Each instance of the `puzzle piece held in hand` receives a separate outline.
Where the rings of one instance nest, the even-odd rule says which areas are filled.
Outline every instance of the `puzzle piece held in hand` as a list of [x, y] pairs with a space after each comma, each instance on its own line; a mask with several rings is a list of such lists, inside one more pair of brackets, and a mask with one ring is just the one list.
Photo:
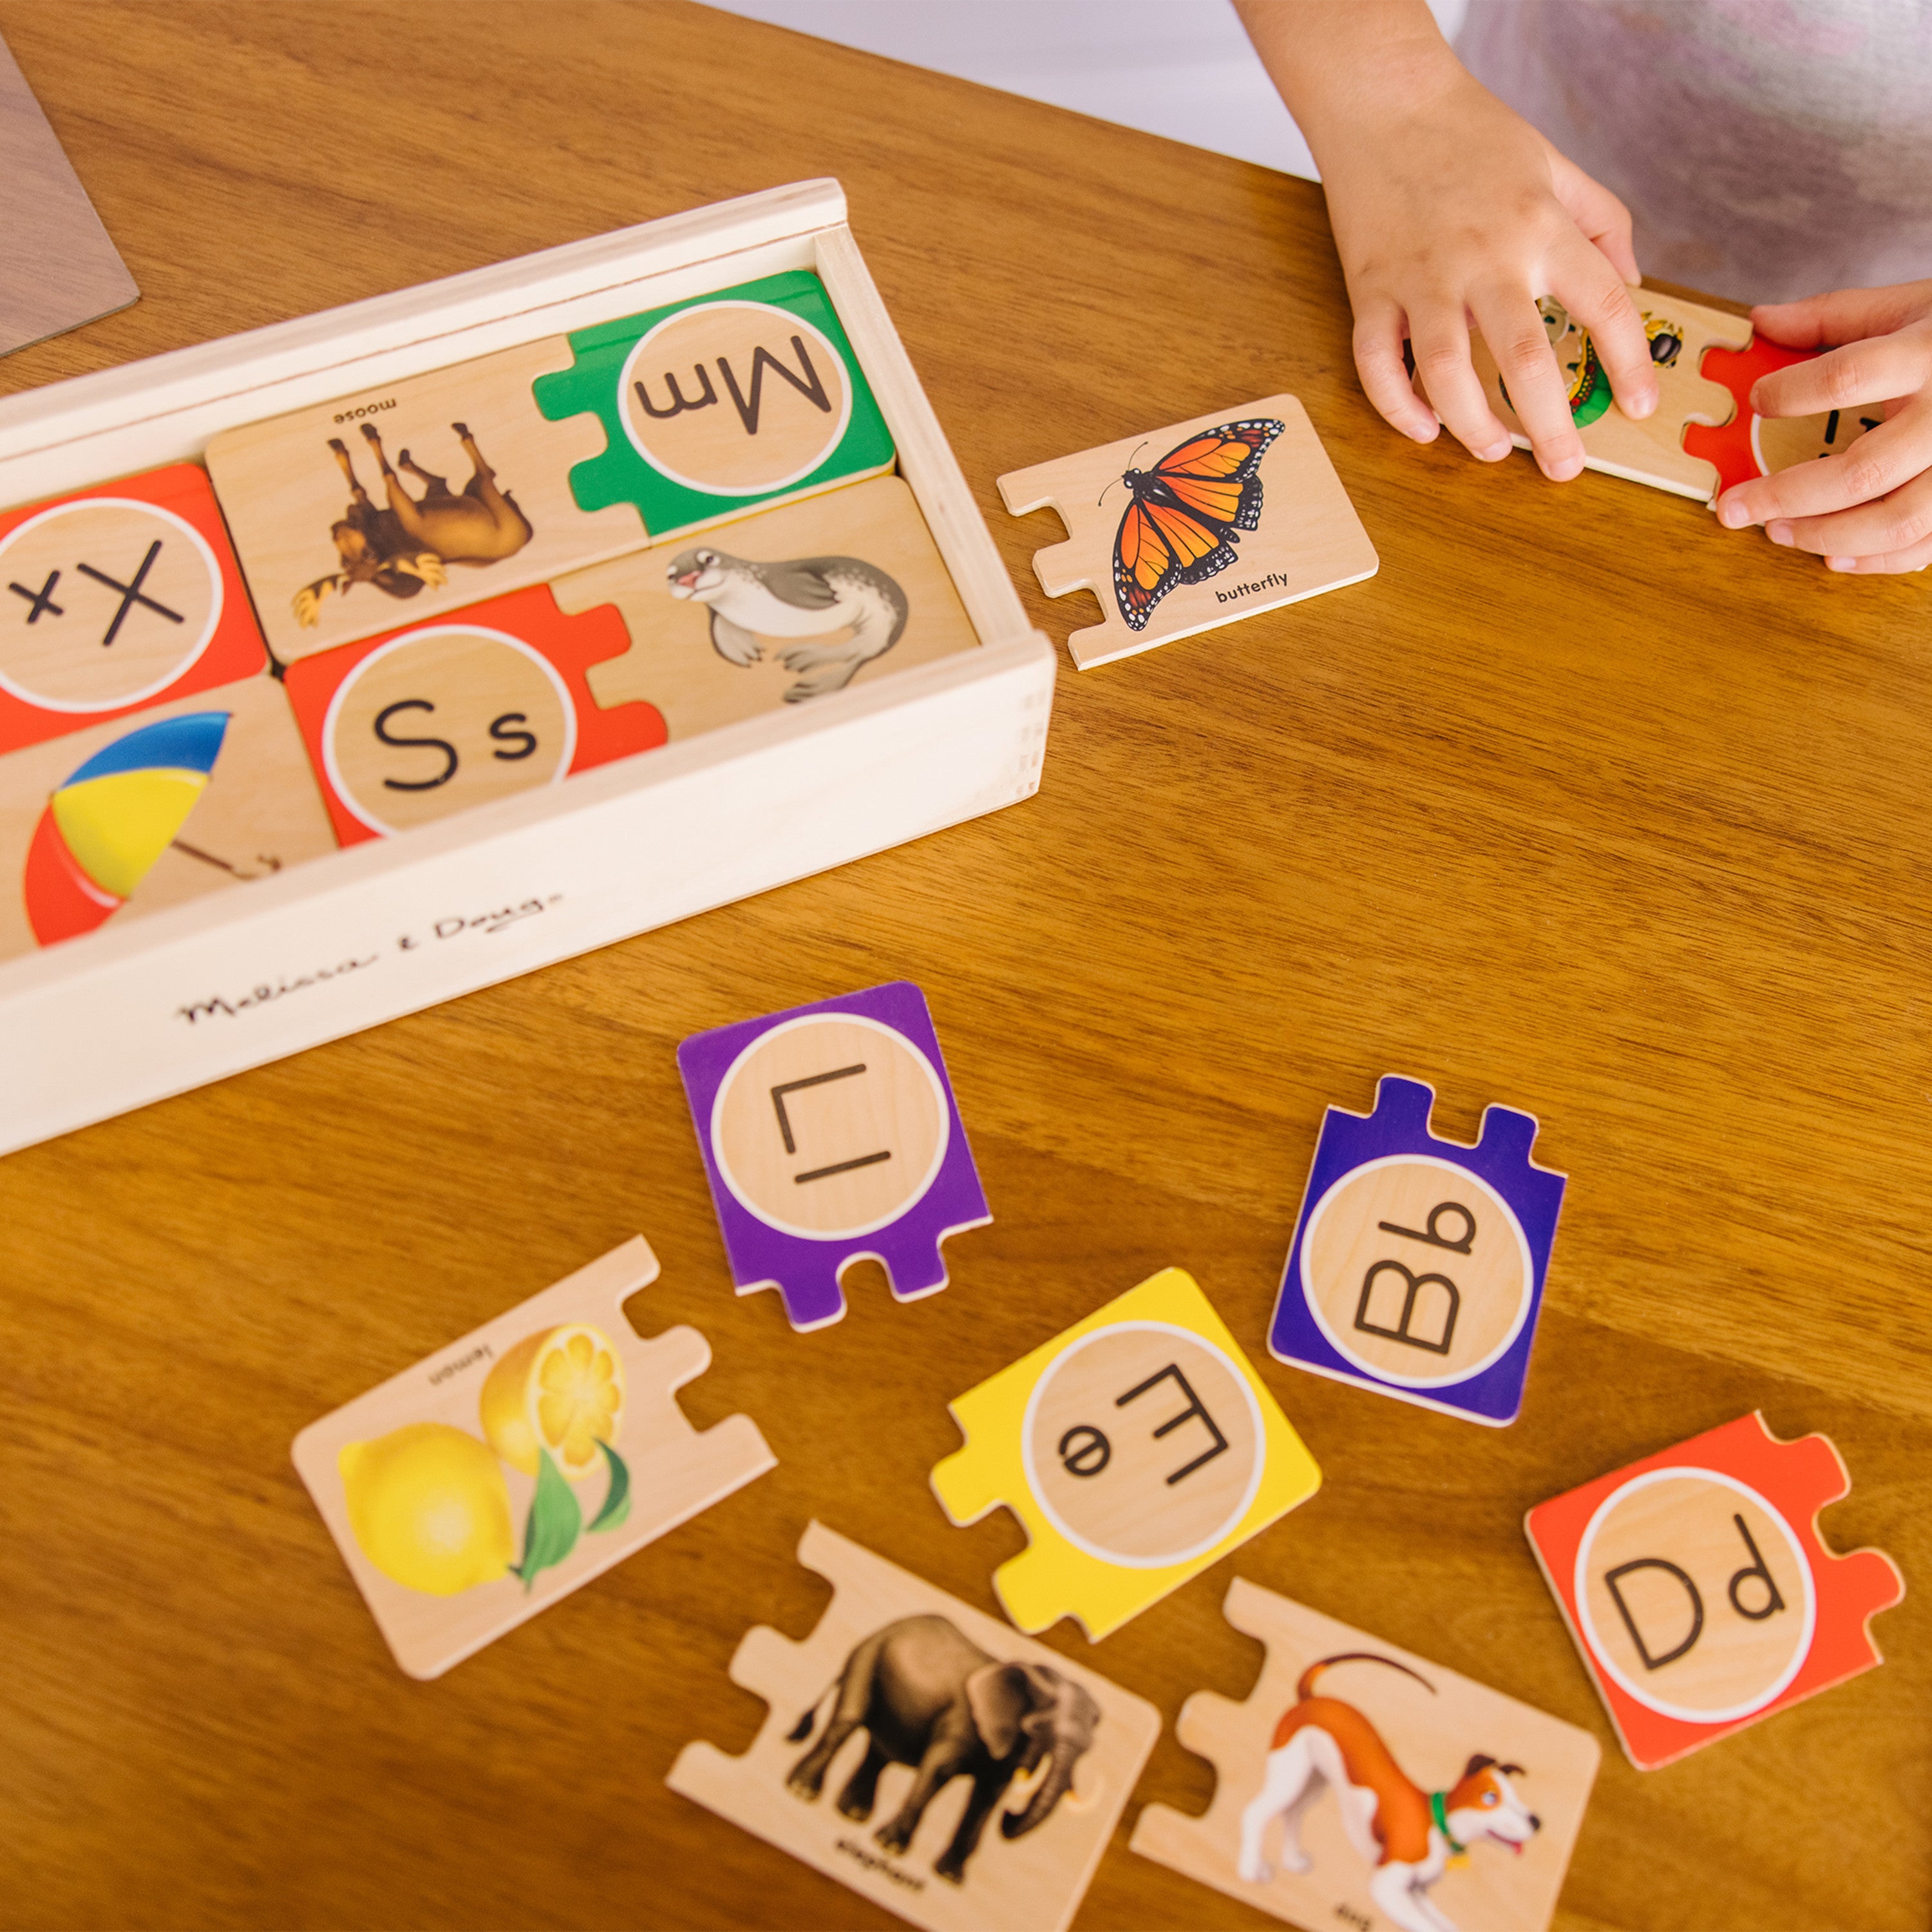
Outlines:
[[1476, 1147], [1439, 1140], [1430, 1130], [1433, 1090], [1421, 1083], [1389, 1075], [1378, 1082], [1375, 1111], [1364, 1117], [1331, 1106], [1325, 1115], [1270, 1331], [1270, 1350], [1278, 1359], [1408, 1402], [1496, 1427], [1508, 1425], [1519, 1413], [1566, 1177], [1533, 1162], [1535, 1117], [1498, 1106], [1486, 1108]]
[[992, 1221], [923, 994], [917, 986], [902, 980], [692, 1036], [679, 1046], [678, 1060], [737, 1292], [778, 1288], [794, 1328], [808, 1331], [842, 1318], [846, 1306], [839, 1279], [851, 1262], [870, 1258], [884, 1265], [897, 1299], [914, 1300], [944, 1288], [949, 1278], [940, 1247], [947, 1237]]
[[932, 1485], [950, 1520], [964, 1526], [1004, 1504], [1025, 1523], [1030, 1546], [994, 1571], [994, 1588], [1019, 1628], [1035, 1632], [1070, 1614], [1096, 1642], [1312, 1496], [1322, 1480], [1316, 1463], [1197, 1284], [1184, 1270], [1169, 1268], [1112, 1302], [948, 1405], [968, 1443], [933, 1468]]
[[1684, 448], [1691, 455], [1711, 461], [1718, 472], [1718, 492], [1817, 458], [1839, 454], [1885, 419], [1881, 404], [1850, 408], [1798, 418], [1766, 418], [1758, 416], [1749, 405], [1752, 387], [1761, 376], [1814, 358], [1821, 351], [1789, 348], [1754, 337], [1742, 352], [1714, 346], [1704, 355], [1702, 374], [1725, 386], [1735, 398], [1736, 413], [1719, 428], [1694, 422], [1684, 430]]
[[1825, 1547], [1815, 1527], [1819, 1511], [1848, 1493], [1850, 1480], [1834, 1444], [1823, 1435], [1776, 1438], [1756, 1412], [1603, 1476], [1531, 1509], [1525, 1520], [1530, 1544], [1632, 1763], [1652, 1770], [1883, 1662], [1869, 1632], [1870, 1618], [1903, 1600], [1904, 1581], [1890, 1557], [1874, 1548], [1839, 1555]]

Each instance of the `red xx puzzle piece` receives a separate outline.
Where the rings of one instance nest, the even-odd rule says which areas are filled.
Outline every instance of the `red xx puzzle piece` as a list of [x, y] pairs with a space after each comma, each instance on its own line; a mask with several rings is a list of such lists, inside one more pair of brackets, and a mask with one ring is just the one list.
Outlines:
[[392, 834], [513, 793], [561, 782], [567, 775], [662, 745], [668, 734], [662, 713], [641, 700], [603, 710], [590, 696], [584, 674], [591, 665], [626, 653], [632, 640], [616, 608], [607, 604], [568, 617], [559, 612], [548, 586], [539, 585], [469, 606], [430, 622], [394, 630], [300, 661], [286, 671], [286, 690], [343, 845]]
[[1706, 350], [1700, 367], [1704, 376], [1730, 389], [1737, 404], [1731, 420], [1718, 427], [1693, 422], [1685, 428], [1682, 446], [1688, 454], [1712, 461], [1719, 472], [1719, 491], [1811, 459], [1839, 453], [1884, 419], [1879, 406], [1841, 410], [1799, 418], [1762, 418], [1750, 408], [1749, 398], [1754, 383], [1762, 376], [1813, 359], [1822, 351], [1788, 348], [1756, 336], [1742, 351], [1714, 346]]
[[1598, 1478], [1530, 1510], [1525, 1520], [1529, 1541], [1633, 1764], [1648, 1771], [1883, 1662], [1868, 1633], [1869, 1618], [1902, 1600], [1904, 1581], [1889, 1556], [1870, 1548], [1840, 1556], [1825, 1548], [1814, 1528], [1818, 1511], [1848, 1493], [1850, 1479], [1833, 1443], [1821, 1434], [1781, 1442], [1755, 1412]]

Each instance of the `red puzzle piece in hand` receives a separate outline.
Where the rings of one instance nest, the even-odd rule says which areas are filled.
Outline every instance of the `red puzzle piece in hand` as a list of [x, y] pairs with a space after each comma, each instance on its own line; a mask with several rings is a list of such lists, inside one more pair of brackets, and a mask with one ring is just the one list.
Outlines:
[[1684, 430], [1683, 446], [1687, 453], [1710, 460], [1719, 472], [1719, 494], [1759, 476], [1768, 475], [1805, 460], [1839, 453], [1883, 419], [1875, 410], [1842, 410], [1803, 418], [1761, 418], [1749, 406], [1751, 389], [1760, 377], [1815, 358], [1822, 350], [1790, 348], [1756, 337], [1742, 351], [1714, 346], [1706, 352], [1700, 366], [1703, 376], [1728, 388], [1736, 399], [1736, 410], [1729, 422], [1717, 426], [1693, 422]]

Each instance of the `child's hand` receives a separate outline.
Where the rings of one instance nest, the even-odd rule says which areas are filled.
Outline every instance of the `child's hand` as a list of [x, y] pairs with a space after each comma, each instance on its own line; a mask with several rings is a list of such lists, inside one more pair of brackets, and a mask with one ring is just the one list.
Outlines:
[[1807, 462], [1736, 487], [1720, 498], [1717, 513], [1727, 528], [1762, 523], [1772, 542], [1823, 555], [1833, 570], [1905, 573], [1932, 565], [1932, 280], [1883, 289], [1846, 290], [1752, 310], [1753, 326], [1771, 340], [1794, 347], [1845, 344], [1815, 359], [1761, 378], [1751, 391], [1751, 407], [1764, 417], [1793, 417], [1868, 406], [1887, 418], [1841, 454]]

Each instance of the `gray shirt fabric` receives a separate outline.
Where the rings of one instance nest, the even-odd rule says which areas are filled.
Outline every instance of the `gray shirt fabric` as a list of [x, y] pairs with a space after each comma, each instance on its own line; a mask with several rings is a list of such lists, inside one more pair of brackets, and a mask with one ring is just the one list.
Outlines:
[[1639, 266], [1646, 276], [1687, 284], [1739, 301], [1781, 301], [1833, 289], [1932, 278], [1932, 0], [1471, 0], [1456, 50], [1472, 73], [1631, 208]]

